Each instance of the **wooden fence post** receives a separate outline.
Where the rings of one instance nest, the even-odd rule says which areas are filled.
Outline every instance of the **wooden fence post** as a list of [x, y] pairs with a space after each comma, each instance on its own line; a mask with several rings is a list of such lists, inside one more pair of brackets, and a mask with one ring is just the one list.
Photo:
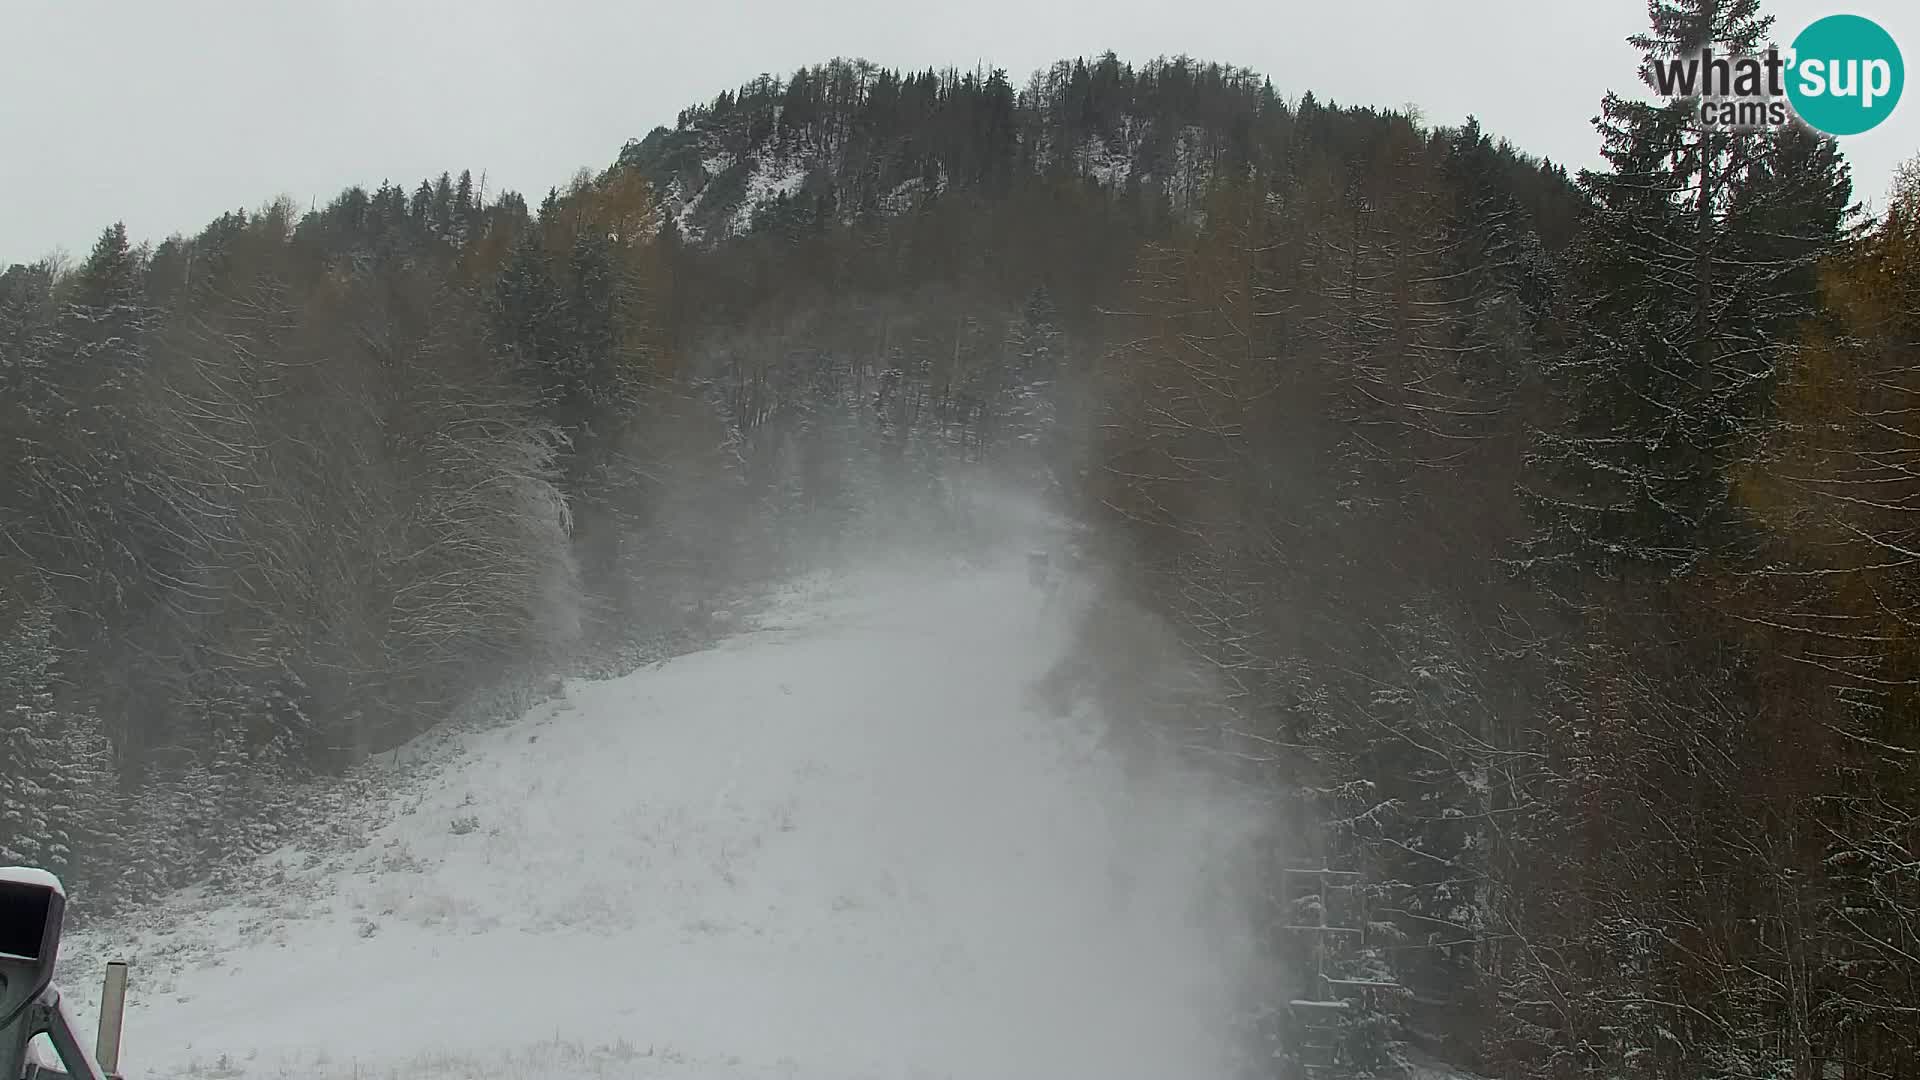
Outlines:
[[110, 961], [107, 966], [100, 1007], [95, 1056], [103, 1072], [115, 1080], [119, 1077], [118, 1064], [126, 998], [129, 964], [125, 961]]

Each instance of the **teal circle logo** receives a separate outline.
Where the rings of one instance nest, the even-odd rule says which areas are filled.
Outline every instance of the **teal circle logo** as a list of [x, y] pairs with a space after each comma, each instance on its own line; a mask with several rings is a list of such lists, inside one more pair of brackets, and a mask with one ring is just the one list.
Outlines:
[[1901, 54], [1891, 35], [1874, 21], [1858, 15], [1842, 14], [1823, 17], [1805, 28], [1792, 43], [1794, 55], [1786, 89], [1794, 109], [1808, 125], [1831, 135], [1853, 135], [1868, 131], [1886, 119], [1899, 100], [1905, 80]]

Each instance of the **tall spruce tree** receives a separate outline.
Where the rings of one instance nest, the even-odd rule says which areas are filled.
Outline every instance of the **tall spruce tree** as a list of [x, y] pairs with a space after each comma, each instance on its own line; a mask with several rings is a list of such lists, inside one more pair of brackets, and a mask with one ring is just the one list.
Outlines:
[[[1531, 553], [1538, 559], [1610, 570], [1635, 565], [1677, 574], [1740, 542], [1726, 469], [1752, 450], [1784, 352], [1781, 330], [1814, 308], [1807, 267], [1839, 239], [1847, 184], [1840, 158], [1811, 133], [1734, 132], [1701, 127], [1689, 98], [1653, 104], [1608, 93], [1596, 121], [1608, 165], [1578, 177], [1592, 207], [1569, 258], [1567, 341], [1543, 363], [1565, 412], [1561, 424], [1541, 431], [1536, 448], [1537, 481], [1530, 489], [1540, 533]], [[1651, 30], [1629, 40], [1645, 54], [1640, 76], [1652, 88], [1654, 66], [1664, 58], [1697, 54], [1703, 46], [1745, 55], [1761, 48], [1773, 20], [1758, 13], [1758, 0], [1650, 0]]]

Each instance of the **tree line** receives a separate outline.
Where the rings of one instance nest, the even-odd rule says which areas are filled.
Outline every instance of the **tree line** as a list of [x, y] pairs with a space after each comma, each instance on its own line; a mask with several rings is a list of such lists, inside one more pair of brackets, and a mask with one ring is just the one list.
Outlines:
[[[1130, 329], [1090, 372], [1102, 413], [1086, 505], [1119, 539], [1134, 587], [1215, 671], [1229, 705], [1197, 744], [1278, 793], [1296, 859], [1360, 868], [1375, 924], [1348, 974], [1400, 984], [1396, 1000], [1348, 1025], [1351, 1060], [1385, 1062], [1409, 1046], [1498, 1076], [1911, 1076], [1920, 1065], [1920, 874], [1907, 505], [1914, 271], [1909, 259], [1920, 191], [1908, 170], [1882, 220], [1857, 223], [1847, 169], [1832, 140], [1798, 127], [1760, 138], [1691, 128], [1685, 106], [1607, 97], [1598, 122], [1607, 164], [1574, 177], [1575, 199], [1550, 209], [1511, 183], [1511, 167], [1474, 126], [1436, 132], [1387, 116], [1359, 155], [1330, 152], [1303, 103], [1291, 152], [1211, 188], [1202, 223], [1143, 245], [1121, 318]], [[1658, 5], [1639, 45], [1652, 58], [1720, 42], [1751, 51], [1770, 26], [1751, 3]], [[1275, 955], [1305, 967], [1304, 944], [1276, 932]]]

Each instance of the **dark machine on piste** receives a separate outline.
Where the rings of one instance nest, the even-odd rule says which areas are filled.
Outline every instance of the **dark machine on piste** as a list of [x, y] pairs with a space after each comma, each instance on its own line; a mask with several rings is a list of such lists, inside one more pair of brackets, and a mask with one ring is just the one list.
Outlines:
[[[110, 964], [95, 1055], [84, 1046], [59, 988], [53, 982], [66, 904], [65, 890], [56, 875], [37, 868], [0, 867], [0, 1080], [114, 1080], [126, 981], [126, 964]], [[33, 1059], [28, 1050], [34, 1037], [47, 1035], [65, 1071], [53, 1069]]]

